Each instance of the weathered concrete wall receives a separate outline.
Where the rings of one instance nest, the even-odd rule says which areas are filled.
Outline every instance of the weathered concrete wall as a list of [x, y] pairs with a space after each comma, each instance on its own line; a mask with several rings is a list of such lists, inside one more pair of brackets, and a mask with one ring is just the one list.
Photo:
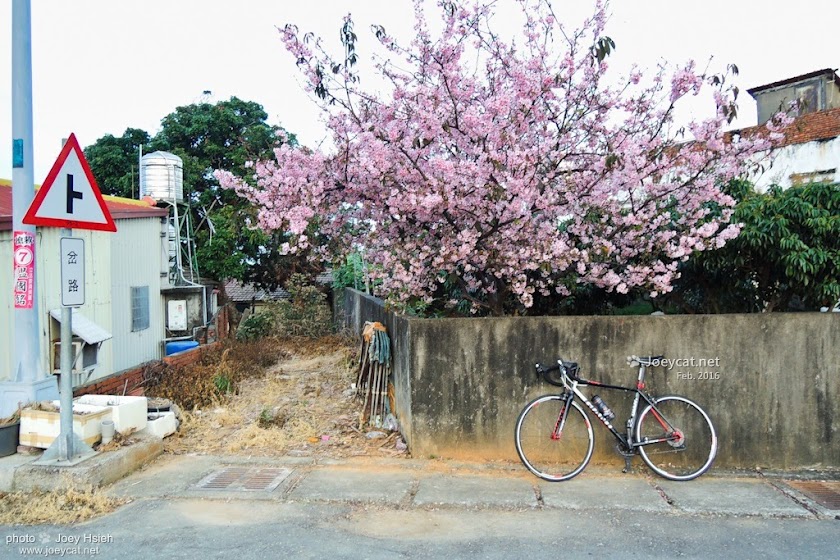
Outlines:
[[[697, 401], [712, 417], [721, 443], [716, 465], [728, 468], [840, 468], [840, 314], [795, 314], [611, 317], [556, 317], [417, 320], [389, 315], [385, 322], [394, 343], [395, 373], [401, 423], [413, 454], [494, 459], [516, 459], [512, 432], [518, 413], [531, 398], [555, 389], [535, 378], [534, 362], [552, 362], [560, 357], [580, 362], [584, 377], [627, 386], [634, 385], [636, 371], [626, 365], [626, 355], [662, 354], [678, 363], [649, 371], [648, 387], [655, 395], [680, 394]], [[385, 311], [373, 300], [348, 291], [347, 298], [356, 321], [381, 320]], [[621, 462], [613, 452], [614, 439], [604, 428], [596, 427], [596, 461]], [[617, 391], [602, 390], [601, 395], [623, 421], [629, 411], [630, 398]], [[595, 390], [588, 388], [583, 390], [591, 397]]]

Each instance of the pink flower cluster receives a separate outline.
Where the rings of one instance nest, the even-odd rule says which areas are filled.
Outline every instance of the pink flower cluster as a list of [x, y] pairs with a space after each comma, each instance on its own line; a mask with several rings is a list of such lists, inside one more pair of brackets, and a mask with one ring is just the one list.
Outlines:
[[[693, 252], [718, 247], [739, 233], [737, 225], [726, 225], [734, 202], [718, 188], [726, 181], [743, 173], [749, 156], [770, 148], [770, 135], [731, 139], [724, 134], [725, 112], [690, 124], [691, 143], [673, 133], [673, 112], [682, 97], [715, 87], [718, 105], [732, 102], [731, 92], [686, 64], [667, 81], [664, 68], [650, 77], [635, 68], [623, 87], [605, 85], [608, 63], [593, 54], [607, 19], [603, 2], [578, 30], [564, 29], [547, 2], [520, 1], [526, 23], [522, 40], [509, 44], [489, 31], [490, 6], [477, 4], [467, 7], [441, 1], [439, 6], [444, 25], [438, 37], [431, 36], [420, 0], [415, 1], [415, 39], [405, 47], [383, 32], [376, 34], [392, 61], [377, 66], [392, 88], [386, 96], [364, 92], [348, 67], [331, 59], [317, 41], [304, 41], [292, 26], [282, 30], [284, 44], [300, 66], [313, 92], [320, 87], [334, 147], [327, 153], [283, 146], [276, 151], [276, 161], [255, 162], [253, 180], [243, 181], [224, 171], [216, 172], [220, 182], [258, 205], [261, 227], [295, 233], [289, 252], [308, 246], [306, 227], [316, 219], [319, 230], [333, 240], [330, 247], [319, 247], [323, 256], [362, 246], [383, 295], [393, 302], [434, 298], [442, 281], [455, 282], [480, 307], [499, 313], [511, 297], [527, 310], [537, 295], [566, 294], [573, 283], [591, 283], [623, 294], [636, 287], [658, 294], [669, 291], [679, 262]], [[711, 203], [722, 209], [722, 218], [709, 215]]]

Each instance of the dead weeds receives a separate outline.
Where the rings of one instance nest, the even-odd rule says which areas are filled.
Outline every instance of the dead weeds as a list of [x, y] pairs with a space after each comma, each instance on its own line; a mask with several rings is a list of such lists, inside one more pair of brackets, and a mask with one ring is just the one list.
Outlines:
[[69, 524], [84, 521], [113, 511], [131, 500], [105, 496], [91, 486], [84, 489], [69, 488], [65, 490], [0, 493], [0, 524], [7, 525], [56, 524]]
[[[352, 388], [356, 378], [358, 343], [345, 337], [332, 336], [318, 339], [294, 338], [271, 340], [271, 353], [276, 358], [271, 366], [238, 378], [235, 393], [184, 414], [179, 432], [165, 440], [165, 449], [171, 453], [242, 454], [266, 456], [298, 455], [328, 457], [372, 456], [404, 456], [407, 452], [396, 449], [397, 434], [378, 439], [369, 439], [357, 428], [361, 407]], [[243, 353], [234, 346], [225, 360], [228, 370], [241, 370], [234, 357]], [[177, 402], [177, 395], [166, 395]]]

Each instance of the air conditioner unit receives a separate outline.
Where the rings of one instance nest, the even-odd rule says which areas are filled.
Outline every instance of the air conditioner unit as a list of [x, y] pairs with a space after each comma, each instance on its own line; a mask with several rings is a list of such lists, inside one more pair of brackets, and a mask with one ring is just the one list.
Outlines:
[[[95, 368], [98, 364], [98, 345], [90, 345], [81, 340], [72, 340], [73, 354], [73, 359], [72, 372], [77, 374], [87, 372]], [[52, 354], [53, 362], [53, 373], [61, 373], [61, 342], [53, 342], [53, 350]]]

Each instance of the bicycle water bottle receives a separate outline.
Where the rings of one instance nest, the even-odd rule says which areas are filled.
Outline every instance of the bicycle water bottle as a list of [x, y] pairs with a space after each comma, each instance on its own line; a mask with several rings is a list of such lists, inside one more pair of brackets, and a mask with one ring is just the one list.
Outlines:
[[609, 421], [614, 420], [615, 416], [614, 412], [610, 409], [600, 396], [596, 395], [592, 399], [593, 403], [604, 418]]

